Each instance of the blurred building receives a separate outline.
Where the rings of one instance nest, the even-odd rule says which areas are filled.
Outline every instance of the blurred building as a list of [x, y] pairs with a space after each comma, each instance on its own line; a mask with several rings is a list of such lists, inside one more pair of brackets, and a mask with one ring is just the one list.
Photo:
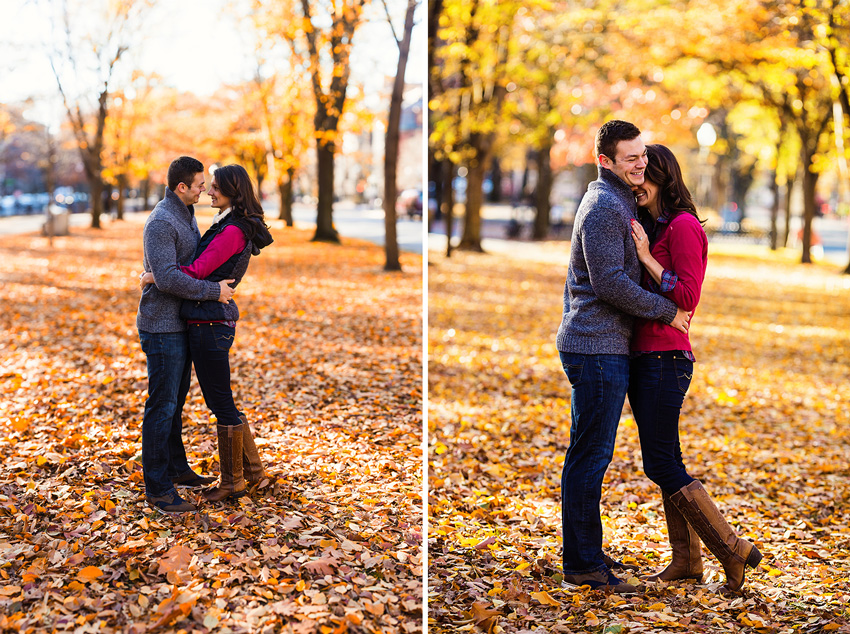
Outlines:
[[[389, 89], [374, 110], [376, 117], [371, 129], [357, 134], [348, 134], [344, 136], [342, 151], [337, 156], [335, 170], [335, 192], [340, 199], [348, 199], [365, 204], [380, 205], [384, 184], [383, 166], [385, 147], [386, 126], [392, 78], [388, 78]], [[400, 124], [400, 142], [397, 172], [397, 187], [399, 192], [408, 189], [421, 189], [423, 176], [423, 160], [424, 138], [422, 126], [423, 122], [424, 89], [421, 84], [405, 85]]]

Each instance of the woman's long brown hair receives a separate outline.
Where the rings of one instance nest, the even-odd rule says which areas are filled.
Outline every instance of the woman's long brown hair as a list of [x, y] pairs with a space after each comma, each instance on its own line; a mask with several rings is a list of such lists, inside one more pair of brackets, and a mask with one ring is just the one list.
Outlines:
[[245, 168], [236, 164], [230, 164], [216, 169], [213, 175], [222, 194], [230, 199], [232, 211], [237, 218], [248, 219], [244, 228], [249, 235], [246, 236], [250, 241], [256, 233], [255, 221], [264, 225], [264, 212], [255, 192], [252, 182]]
[[645, 172], [645, 177], [659, 188], [659, 208], [663, 216], [671, 217], [681, 212], [687, 212], [694, 216], [701, 224], [705, 224], [706, 220], [700, 219], [691, 195], [684, 181], [679, 164], [671, 150], [662, 144], [651, 144], [646, 146], [648, 163]]

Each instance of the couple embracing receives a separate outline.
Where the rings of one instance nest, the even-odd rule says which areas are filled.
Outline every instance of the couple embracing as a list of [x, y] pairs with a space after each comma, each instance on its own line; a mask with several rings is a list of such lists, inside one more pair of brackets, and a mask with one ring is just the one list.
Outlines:
[[[209, 229], [201, 236], [193, 210], [205, 188], [204, 165], [195, 158], [183, 156], [170, 163], [165, 194], [149, 216], [144, 226], [144, 272], [140, 277], [142, 292], [137, 315], [137, 326], [143, 351], [147, 357], [148, 391], [142, 427], [142, 460], [147, 503], [165, 513], [178, 514], [197, 510], [196, 505], [182, 498], [176, 488], [203, 489], [203, 497], [212, 502], [243, 496], [247, 488], [263, 481], [264, 469], [248, 421], [235, 405], [230, 384], [229, 350], [233, 343], [239, 312], [232, 296], [247, 269], [250, 258], [272, 242], [263, 211], [245, 168], [231, 164], [215, 170], [208, 193], [213, 208], [219, 209]], [[188, 463], [182, 437], [182, 409], [190, 386], [192, 363], [206, 403], [216, 417], [221, 476], [218, 486], [212, 486], [216, 479], [197, 474]]]
[[707, 264], [707, 238], [674, 154], [662, 145], [644, 145], [639, 128], [630, 123], [616, 120], [605, 123], [597, 133], [595, 147], [599, 178], [590, 184], [576, 215], [557, 346], [563, 367], [571, 385], [571, 435], [561, 479], [564, 578], [567, 583], [621, 593], [635, 592], [637, 588], [617, 577], [618, 571], [637, 568], [616, 561], [602, 551], [602, 526], [599, 510], [603, 477], [613, 455], [617, 427], [627, 393], [637, 426], [646, 475], [660, 487], [673, 560], [662, 572], [646, 577], [646, 581], [701, 580], [703, 575], [700, 539], [721, 564], [726, 575], [725, 589], [737, 592], [743, 584], [746, 567], [756, 567], [763, 557], [755, 545], [736, 535], [699, 481], [689, 475], [682, 459], [678, 429], [679, 414], [693, 374], [694, 356], [688, 335], [690, 320], [699, 300]]

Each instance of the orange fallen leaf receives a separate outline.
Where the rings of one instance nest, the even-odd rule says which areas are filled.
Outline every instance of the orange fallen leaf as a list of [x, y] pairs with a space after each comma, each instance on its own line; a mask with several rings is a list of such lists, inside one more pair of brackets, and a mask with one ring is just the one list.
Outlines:
[[187, 568], [192, 558], [194, 551], [190, 548], [181, 544], [174, 544], [159, 561], [159, 574], [171, 572], [176, 572]]
[[486, 604], [481, 602], [477, 602], [472, 605], [470, 617], [475, 624], [486, 632], [493, 633], [499, 618], [503, 613], [497, 609], [488, 609]]
[[100, 568], [93, 566], [87, 566], [78, 572], [77, 579], [83, 582], [89, 582], [100, 577], [104, 574]]

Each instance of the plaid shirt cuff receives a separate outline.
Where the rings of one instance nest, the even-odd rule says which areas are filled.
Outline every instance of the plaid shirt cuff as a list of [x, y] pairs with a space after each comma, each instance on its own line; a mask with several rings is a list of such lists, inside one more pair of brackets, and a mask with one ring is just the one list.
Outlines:
[[662, 274], [662, 278], [661, 283], [659, 288], [661, 293], [671, 292], [676, 286], [678, 279], [677, 275], [673, 272], [665, 269]]

